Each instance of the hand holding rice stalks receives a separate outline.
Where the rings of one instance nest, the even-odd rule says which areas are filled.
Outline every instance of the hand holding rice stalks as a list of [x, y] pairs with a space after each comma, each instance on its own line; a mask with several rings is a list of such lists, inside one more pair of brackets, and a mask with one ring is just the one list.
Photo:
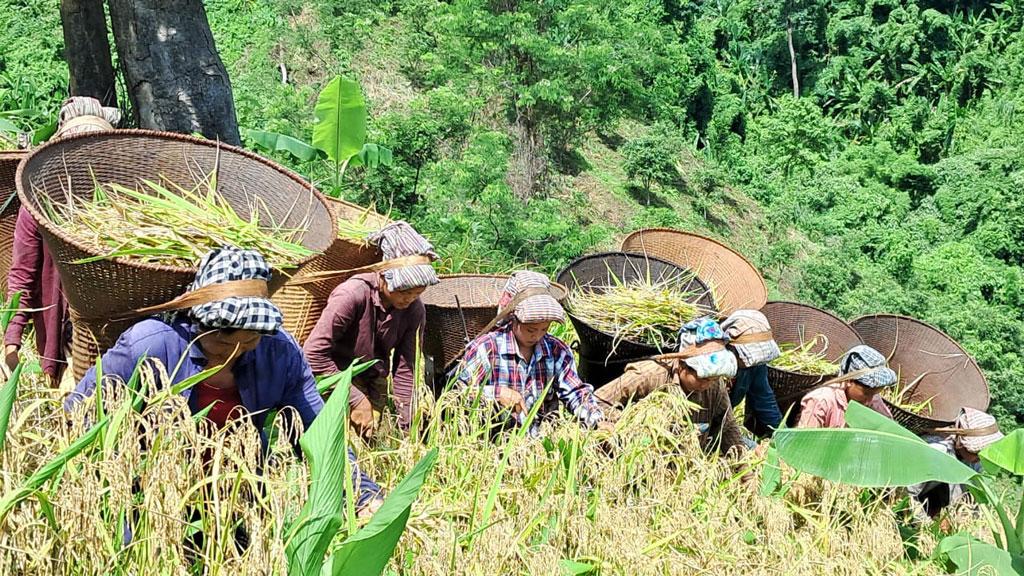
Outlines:
[[289, 267], [314, 253], [299, 243], [304, 228], [287, 228], [265, 220], [266, 208], [261, 200], [253, 199], [249, 207], [249, 218], [244, 218], [217, 192], [216, 173], [211, 173], [189, 189], [163, 179], [166, 185], [145, 179], [137, 190], [116, 183], [96, 184], [91, 200], [68, 195], [67, 203], [55, 203], [43, 195], [43, 209], [49, 219], [76, 239], [103, 255], [79, 261], [83, 263], [100, 259], [129, 258], [143, 262], [193, 268], [209, 250], [228, 245], [260, 251], [272, 266]]
[[708, 312], [695, 303], [698, 295], [680, 290], [681, 283], [665, 281], [656, 283], [643, 279], [608, 287], [604, 292], [592, 292], [577, 288], [569, 297], [568, 306], [572, 313], [590, 326], [614, 336], [616, 344], [623, 339], [652, 346], [662, 350], [669, 350], [678, 346], [678, 331], [683, 324]]
[[[825, 352], [828, 347], [828, 338], [822, 334], [818, 334], [813, 339], [796, 344], [780, 344], [781, 355], [768, 364], [772, 367], [789, 372], [801, 374], [821, 376], [833, 375], [839, 372], [839, 366], [827, 359]], [[820, 341], [823, 345], [820, 352], [815, 352], [814, 349]]]

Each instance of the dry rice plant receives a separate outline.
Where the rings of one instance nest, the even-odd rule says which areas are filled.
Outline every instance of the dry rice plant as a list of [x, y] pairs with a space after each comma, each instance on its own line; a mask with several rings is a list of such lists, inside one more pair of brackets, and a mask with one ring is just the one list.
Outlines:
[[[568, 560], [594, 566], [603, 575], [726, 574], [781, 575], [939, 574], [931, 564], [908, 562], [887, 496], [820, 482], [800, 499], [763, 497], [741, 479], [743, 472], [760, 464], [753, 456], [733, 463], [701, 453], [683, 396], [664, 391], [626, 408], [612, 436], [586, 431], [566, 416], [543, 422], [546, 439], [536, 442], [507, 431], [492, 439], [487, 410], [449, 392], [435, 402], [423, 391], [412, 440], [401, 438], [386, 419], [374, 446], [357, 446], [361, 465], [384, 486], [392, 488], [430, 447], [441, 447], [437, 465], [424, 486], [390, 568], [397, 575], [565, 574]], [[285, 574], [286, 566], [284, 533], [306, 498], [309, 475], [283, 439], [276, 442], [269, 465], [258, 470], [258, 432], [247, 423], [218, 433], [197, 425], [181, 398], [155, 395], [140, 415], [128, 412], [120, 426], [70, 462], [62, 472], [0, 520], [0, 574]], [[93, 401], [72, 417], [63, 412], [58, 394], [28, 379], [17, 403], [1, 461], [0, 494], [10, 495], [26, 478], [72, 443], [86, 429], [82, 418], [97, 419]], [[108, 394], [103, 402], [110, 417], [117, 414], [124, 394]], [[248, 533], [247, 546], [235, 542], [238, 525]], [[126, 544], [126, 519], [134, 531]]]

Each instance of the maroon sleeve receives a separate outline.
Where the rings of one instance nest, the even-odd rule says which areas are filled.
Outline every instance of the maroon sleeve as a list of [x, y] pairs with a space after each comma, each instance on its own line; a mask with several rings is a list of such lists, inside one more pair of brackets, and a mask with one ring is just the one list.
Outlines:
[[367, 298], [365, 283], [349, 280], [336, 287], [330, 295], [326, 306], [304, 345], [303, 350], [314, 374], [318, 376], [332, 374], [340, 371], [333, 358], [333, 351], [339, 338], [341, 338], [352, 324], [358, 321], [358, 316], [364, 305]]
[[[21, 291], [20, 309], [39, 308], [43, 246], [36, 221], [23, 206], [17, 216], [12, 253], [12, 261], [7, 280], [8, 286], [7, 298], [16, 291]], [[29, 314], [20, 311], [11, 321], [4, 336], [4, 345], [21, 345], [24, 330], [29, 320]]]
[[399, 425], [405, 431], [411, 423], [411, 416], [415, 391], [415, 383], [414, 368], [416, 364], [417, 348], [422, 345], [423, 331], [425, 324], [425, 307], [421, 300], [417, 299], [409, 308], [407, 312], [405, 330], [400, 340], [396, 345], [394, 362], [395, 366], [392, 384], [395, 404], [399, 412]]

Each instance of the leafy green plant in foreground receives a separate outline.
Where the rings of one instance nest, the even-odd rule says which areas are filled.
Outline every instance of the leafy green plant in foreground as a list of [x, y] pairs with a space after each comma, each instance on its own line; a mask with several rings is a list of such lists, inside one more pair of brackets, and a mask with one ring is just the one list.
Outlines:
[[[994, 513], [998, 517], [999, 528], [992, 531], [996, 546], [981, 541], [968, 534], [960, 533], [946, 537], [940, 542], [936, 554], [937, 561], [954, 565], [960, 574], [995, 574], [1001, 576], [1024, 575], [1024, 504], [1012, 519], [1000, 495], [991, 487], [995, 474], [1010, 473], [1024, 486], [1024, 430], [1019, 429], [979, 453], [985, 469], [980, 474], [957, 459], [933, 448], [921, 439], [895, 422], [858, 403], [851, 403], [847, 412], [848, 429], [782, 429], [777, 431], [772, 442], [772, 453], [794, 468], [832, 481], [866, 487], [907, 486], [928, 481], [966, 485], [980, 505]], [[762, 492], [770, 492], [776, 488], [779, 478], [775, 466], [769, 466], [763, 478]]]

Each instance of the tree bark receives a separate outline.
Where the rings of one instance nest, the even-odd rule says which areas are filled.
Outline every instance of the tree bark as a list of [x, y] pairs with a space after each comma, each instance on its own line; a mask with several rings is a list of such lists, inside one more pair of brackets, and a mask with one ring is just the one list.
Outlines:
[[111, 49], [108, 41], [106, 19], [103, 0], [61, 0], [60, 5], [61, 20], [65, 45], [64, 55], [69, 67], [70, 77], [70, 95], [75, 96], [89, 96], [97, 99], [105, 106], [117, 107], [117, 100], [114, 71], [112, 66]]
[[141, 127], [185, 133], [199, 132], [205, 137], [236, 145], [241, 144], [229, 77], [216, 49], [202, 0], [109, 0], [112, 26], [119, 57], [136, 118]]
[[794, 98], [799, 98], [799, 87], [797, 63], [793, 40], [792, 18], [787, 17], [787, 38], [790, 58], [791, 60], [791, 71], [793, 94]]

